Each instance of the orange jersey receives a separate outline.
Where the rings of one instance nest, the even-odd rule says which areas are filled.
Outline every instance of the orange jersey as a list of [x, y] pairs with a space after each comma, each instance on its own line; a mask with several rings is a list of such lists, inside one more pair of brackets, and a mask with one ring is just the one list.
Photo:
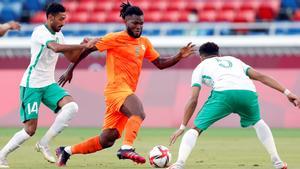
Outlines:
[[101, 52], [107, 50], [106, 67], [108, 82], [104, 93], [109, 93], [114, 92], [131, 90], [133, 93], [136, 89], [141, 70], [142, 66], [143, 59], [145, 58], [152, 61], [158, 58], [159, 56], [158, 52], [155, 50], [150, 42], [147, 38], [142, 36], [139, 38], [133, 38], [128, 35], [126, 31], [120, 31], [122, 32], [110, 33], [103, 37], [98, 41], [96, 45], [97, 49]]

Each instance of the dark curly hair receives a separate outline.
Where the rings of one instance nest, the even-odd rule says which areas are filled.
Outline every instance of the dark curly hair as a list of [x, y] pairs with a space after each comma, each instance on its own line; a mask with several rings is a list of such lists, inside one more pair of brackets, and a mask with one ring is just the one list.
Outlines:
[[119, 6], [121, 7], [120, 16], [120, 18], [121, 16], [124, 20], [126, 16], [131, 15], [135, 15], [139, 16], [143, 15], [143, 11], [138, 7], [136, 6], [132, 6], [127, 0], [127, 3], [121, 2], [123, 3]]

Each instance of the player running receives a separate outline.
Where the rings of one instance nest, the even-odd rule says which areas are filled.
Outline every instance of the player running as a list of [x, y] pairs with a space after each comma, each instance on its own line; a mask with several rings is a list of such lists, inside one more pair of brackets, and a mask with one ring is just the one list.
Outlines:
[[37, 127], [39, 108], [41, 102], [53, 111], [58, 114], [53, 124], [42, 138], [36, 145], [36, 149], [43, 154], [45, 159], [52, 163], [56, 162], [55, 158], [51, 155], [49, 147], [49, 142], [65, 128], [74, 115], [78, 111], [78, 107], [69, 93], [59, 86], [54, 79], [54, 72], [59, 53], [63, 53], [66, 58], [71, 61], [76, 61], [79, 55], [75, 55], [83, 50], [94, 46], [93, 41], [80, 45], [64, 45], [64, 38], [61, 29], [64, 26], [66, 17], [65, 9], [61, 4], [53, 3], [48, 6], [46, 11], [47, 23], [44, 25], [37, 26], [32, 33], [31, 42], [31, 61], [23, 76], [20, 86], [20, 95], [21, 103], [20, 112], [21, 120], [24, 124], [24, 129], [16, 133], [0, 151], [0, 168], [7, 168], [9, 167], [6, 159], [9, 153], [10, 153], [17, 149], [24, 142], [34, 135]]
[[142, 123], [145, 118], [145, 114], [142, 103], [138, 97], [134, 93], [136, 89], [144, 57], [160, 69], [163, 69], [174, 65], [180, 60], [189, 56], [194, 53], [194, 45], [190, 44], [180, 49], [179, 53], [172, 57], [160, 58], [158, 53], [153, 47], [149, 40], [145, 37], [141, 36], [144, 22], [143, 16], [143, 12], [138, 6], [132, 6], [128, 3], [122, 3], [121, 8], [120, 15], [123, 19], [126, 25], [126, 30], [119, 32], [107, 34], [99, 40], [94, 49], [85, 51], [84, 53], [76, 63], [70, 65], [66, 73], [62, 77], [59, 82], [63, 85], [68, 81], [70, 82], [74, 68], [80, 61], [90, 53], [98, 49], [100, 52], [107, 51], [106, 64], [106, 68], [108, 80], [104, 93], [105, 97], [106, 107], [105, 117], [103, 125], [102, 133], [83, 142], [72, 146], [60, 147], [56, 150], [59, 158], [58, 163], [59, 166], [64, 166], [71, 155], [80, 154], [89, 154], [111, 147], [117, 139], [121, 137], [124, 129], [125, 132], [123, 144], [117, 153], [118, 159], [129, 159], [137, 163], [145, 163], [145, 158], [136, 153], [133, 144], [136, 138]]
[[238, 114], [241, 118], [240, 122], [242, 127], [246, 127], [253, 126], [260, 141], [266, 149], [270, 156], [273, 166], [277, 169], [287, 169], [287, 164], [281, 160], [277, 152], [271, 131], [267, 124], [261, 119], [259, 105], [255, 87], [251, 79], [259, 81], [268, 86], [283, 93], [292, 104], [300, 109], [300, 102], [299, 98], [272, 78], [257, 71], [236, 58], [228, 56], [219, 57], [219, 47], [214, 43], [209, 42], [202, 45], [199, 50], [202, 62], [197, 66], [193, 72], [191, 86], [192, 94], [185, 107], [185, 111], [182, 123], [180, 127], [171, 137], [170, 144], [174, 144], [177, 138], [183, 134], [185, 128], [193, 114], [197, 105], [198, 97], [201, 89], [201, 85], [203, 84], [213, 88], [210, 96], [201, 109], [194, 121], [194, 127], [186, 132], [183, 137], [180, 146], [177, 162], [168, 168], [171, 169], [183, 169], [186, 161], [196, 143], [198, 136], [215, 122], [227, 116], [233, 112]]

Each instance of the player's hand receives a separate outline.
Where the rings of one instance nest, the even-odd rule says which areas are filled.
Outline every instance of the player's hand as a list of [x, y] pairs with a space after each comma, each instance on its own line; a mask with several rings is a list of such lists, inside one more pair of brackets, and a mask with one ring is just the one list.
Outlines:
[[179, 129], [175, 132], [174, 132], [170, 138], [170, 143], [169, 144], [170, 146], [174, 144], [176, 142], [177, 138], [181, 136], [184, 132], [184, 129]]
[[9, 26], [10, 24], [10, 29], [15, 30], [20, 30], [21, 26], [18, 22], [12, 21], [8, 22]]
[[295, 106], [299, 108], [300, 108], [300, 101], [299, 96], [298, 98], [295, 94], [291, 93], [287, 95], [288, 100]]
[[85, 37], [80, 44], [86, 44], [90, 39], [91, 38]]
[[187, 44], [187, 46], [182, 47], [180, 50], [179, 54], [181, 58], [185, 58], [195, 53], [195, 48], [194, 50], [195, 45], [191, 42]]
[[82, 42], [80, 43], [83, 44], [84, 44], [86, 48], [91, 49], [89, 48], [93, 48], [100, 39], [101, 38], [88, 39], [90, 38], [84, 38]]
[[69, 70], [69, 69], [65, 71], [60, 77], [58, 81], [58, 84], [63, 87], [67, 81], [68, 82], [70, 83], [72, 79], [73, 75], [73, 70]]

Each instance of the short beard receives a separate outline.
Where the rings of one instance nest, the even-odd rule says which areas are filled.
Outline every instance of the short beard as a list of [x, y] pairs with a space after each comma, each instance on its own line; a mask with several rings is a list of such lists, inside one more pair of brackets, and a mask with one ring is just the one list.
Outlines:
[[132, 37], [135, 38], [139, 38], [141, 36], [142, 32], [141, 30], [141, 33], [137, 36], [135, 36], [133, 32], [134, 31], [132, 31], [129, 29], [127, 29], [128, 34]]

